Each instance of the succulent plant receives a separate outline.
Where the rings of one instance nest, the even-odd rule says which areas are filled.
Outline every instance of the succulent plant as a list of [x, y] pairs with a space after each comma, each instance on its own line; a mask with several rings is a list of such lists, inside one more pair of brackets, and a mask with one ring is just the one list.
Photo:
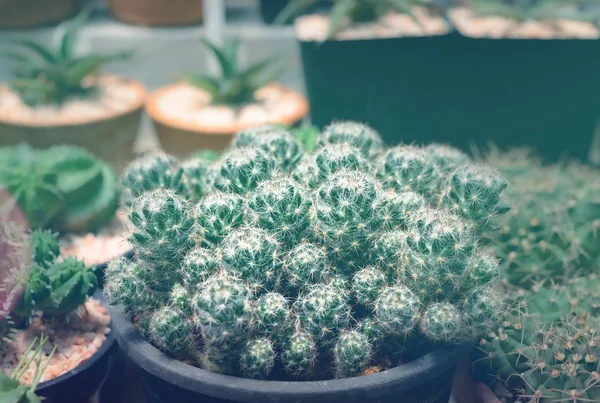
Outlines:
[[[40, 403], [45, 399], [36, 395], [36, 389], [40, 382], [44, 374], [46, 368], [50, 362], [56, 350], [56, 346], [46, 355], [44, 348], [47, 338], [43, 337], [40, 339], [35, 338], [26, 349], [21, 360], [17, 364], [10, 376], [0, 370], [0, 401], [12, 403]], [[33, 366], [35, 370], [30, 384], [20, 384], [21, 377]]]
[[[331, 18], [330, 26], [328, 36], [331, 37], [340, 32], [350, 24], [358, 24], [367, 22], [376, 21], [382, 16], [390, 12], [397, 12], [407, 14], [417, 21], [413, 13], [413, 7], [418, 6], [424, 6], [432, 9], [437, 9], [435, 1], [420, 0], [332, 0]], [[275, 19], [275, 23], [282, 23], [294, 17], [318, 2], [318, 0], [294, 0], [289, 2], [286, 6]]]
[[87, 266], [82, 262], [72, 258], [59, 259], [56, 248], [58, 244], [57, 234], [35, 230], [29, 235], [32, 254], [31, 268], [22, 295], [14, 308], [14, 312], [23, 317], [27, 317], [38, 311], [42, 311], [46, 314], [51, 315], [68, 314], [83, 304], [88, 297], [92, 295], [96, 288], [97, 278], [92, 268]]
[[600, 257], [600, 244], [597, 239], [600, 232], [600, 172], [591, 168], [577, 163], [543, 166], [536, 159], [524, 157], [520, 161], [521, 168], [514, 170], [512, 160], [524, 155], [521, 149], [500, 155], [496, 154], [488, 156], [489, 163], [504, 171], [512, 184], [507, 195], [513, 201], [514, 206], [498, 233], [493, 238], [496, 255], [501, 259], [503, 274], [509, 282], [527, 288], [538, 282], [551, 278], [558, 282], [577, 274], [585, 274], [595, 271]]
[[0, 184], [6, 186], [26, 215], [32, 228], [51, 228], [61, 231], [71, 231], [75, 232], [95, 230], [109, 222], [115, 216], [120, 196], [118, 181], [115, 174], [108, 164], [81, 148], [73, 146], [55, 146], [45, 150], [34, 150], [25, 145], [0, 149], [0, 153], [14, 153], [23, 156], [17, 161], [8, 160], [0, 162]]
[[201, 39], [203, 43], [217, 60], [221, 70], [221, 76], [211, 76], [196, 74], [187, 74], [184, 78], [186, 82], [207, 92], [211, 97], [211, 103], [218, 105], [242, 106], [255, 101], [255, 93], [260, 89], [274, 80], [283, 72], [279, 69], [272, 70], [272, 66], [276, 60], [275, 58], [264, 59], [243, 70], [240, 69], [240, 64], [238, 59], [240, 43], [239, 39], [226, 41], [222, 47], [205, 39]]
[[5, 57], [16, 63], [12, 85], [24, 102], [32, 106], [51, 104], [59, 104], [71, 98], [91, 95], [95, 89], [94, 83], [85, 79], [95, 74], [106, 64], [112, 61], [129, 58], [133, 52], [127, 51], [107, 55], [91, 54], [77, 57], [75, 53], [79, 30], [87, 21], [91, 13], [91, 7], [86, 7], [74, 18], [70, 21], [61, 37], [57, 47], [47, 47], [39, 43], [24, 38], [11, 41], [14, 49], [10, 48], [0, 51], [0, 57]]
[[[496, 325], [502, 307], [500, 293], [494, 286], [499, 280], [497, 260], [479, 248], [480, 234], [472, 223], [479, 221], [482, 208], [464, 208], [457, 214], [441, 206], [435, 197], [440, 180], [447, 184], [457, 171], [474, 164], [446, 149], [410, 149], [427, 163], [434, 179], [426, 197], [401, 186], [387, 186], [373, 173], [386, 153], [377, 134], [365, 126], [353, 123], [332, 125], [319, 141], [319, 148], [309, 157], [280, 129], [269, 126], [238, 133], [231, 148], [214, 165], [214, 188], [194, 202], [187, 201], [175, 188], [149, 188], [131, 201], [132, 243], [138, 252], [133, 263], [117, 260], [108, 266], [105, 290], [110, 302], [137, 316], [145, 339], [179, 359], [194, 360], [206, 370], [253, 378], [320, 379], [355, 376], [385, 357], [401, 358], [424, 353], [438, 344], [456, 344], [476, 339]], [[496, 173], [473, 169], [478, 173], [476, 187], [492, 186], [498, 181]], [[502, 188], [494, 187], [485, 208], [495, 212]], [[296, 179], [307, 158], [314, 163], [307, 181]], [[455, 191], [461, 198], [466, 192], [461, 188]]]

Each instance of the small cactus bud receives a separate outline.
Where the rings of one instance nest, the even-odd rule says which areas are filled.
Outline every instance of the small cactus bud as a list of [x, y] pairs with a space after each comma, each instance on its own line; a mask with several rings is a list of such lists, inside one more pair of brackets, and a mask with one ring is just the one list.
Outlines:
[[347, 144], [341, 144], [327, 145], [317, 151], [315, 155], [315, 159], [319, 172], [319, 177], [322, 182], [333, 174], [343, 169], [352, 171], [353, 170], [367, 172], [370, 170], [368, 161], [364, 158], [359, 149]]
[[314, 284], [323, 283], [332, 270], [327, 260], [327, 256], [325, 250], [317, 245], [306, 242], [300, 243], [285, 256], [283, 266], [286, 272], [288, 278], [288, 282], [291, 287], [299, 289], [305, 289]]
[[383, 333], [391, 335], [406, 335], [412, 331], [419, 321], [420, 315], [420, 303], [416, 295], [406, 287], [399, 285], [382, 288], [380, 295], [375, 304], [375, 314]]
[[428, 159], [426, 154], [423, 149], [415, 146], [398, 146], [388, 150], [385, 154], [380, 157], [376, 169], [377, 176], [385, 186], [400, 192], [407, 191], [412, 191], [424, 195], [429, 195], [432, 191], [436, 183], [437, 179], [435, 167], [432, 161]]
[[165, 306], [154, 313], [151, 318], [149, 324], [149, 334], [152, 342], [158, 348], [176, 355], [187, 353], [192, 349], [195, 343], [194, 328], [193, 330], [192, 322], [184, 311], [175, 306]]
[[447, 302], [437, 303], [429, 305], [423, 314], [420, 324], [420, 329], [423, 334], [432, 341], [455, 342], [462, 329], [463, 324], [459, 310], [455, 307]]
[[200, 230], [203, 243], [209, 246], [218, 246], [225, 236], [234, 229], [243, 225], [244, 221], [244, 200], [238, 195], [229, 193], [215, 192], [202, 198], [200, 202], [194, 206], [193, 215], [199, 225]]
[[176, 158], [163, 154], [152, 154], [135, 160], [127, 167], [122, 180], [123, 186], [126, 190], [124, 195], [127, 201], [131, 201], [146, 192], [161, 188], [170, 189], [180, 194], [185, 194], [185, 186], [183, 182], [183, 170], [177, 166]]
[[352, 285], [352, 290], [357, 302], [366, 307], [372, 308], [374, 303], [379, 295], [379, 293], [385, 285], [386, 280], [383, 272], [373, 267], [368, 267], [359, 271], [354, 275]]
[[267, 293], [259, 297], [252, 312], [252, 326], [259, 335], [269, 338], [275, 341], [280, 341], [286, 338], [290, 326], [291, 314], [289, 304], [285, 297], [278, 293]]
[[240, 365], [242, 373], [247, 377], [255, 379], [266, 378], [274, 367], [276, 353], [275, 352], [271, 341], [266, 338], [259, 338], [248, 342], [244, 351], [241, 356]]
[[383, 146], [383, 142], [380, 136], [376, 131], [364, 124], [353, 122], [340, 122], [331, 124], [324, 129], [318, 143], [322, 147], [328, 144], [333, 144], [346, 143], [359, 149], [365, 158], [372, 159], [379, 153]]
[[139, 314], [143, 312], [155, 309], [162, 303], [162, 299], [159, 294], [149, 288], [145, 280], [149, 277], [140, 266], [139, 264], [129, 262], [123, 258], [112, 260], [107, 267], [105, 275], [104, 293], [108, 301], [112, 305], [121, 305], [124, 311], [134, 314]]
[[348, 330], [341, 333], [339, 338], [334, 348], [334, 356], [337, 378], [342, 378], [355, 376], [360, 374], [368, 365], [372, 355], [372, 347], [366, 335], [354, 330]]
[[219, 173], [215, 179], [214, 185], [216, 189], [229, 193], [236, 193], [241, 195], [254, 190], [261, 181], [271, 179], [275, 173], [277, 165], [277, 161], [274, 156], [268, 154], [258, 147], [245, 147], [247, 148], [234, 149], [220, 159], [219, 166]]
[[179, 271], [179, 274], [186, 289], [191, 291], [195, 291], [200, 283], [202, 283], [208, 277], [216, 272], [219, 266], [220, 261], [214, 250], [198, 247], [191, 250], [185, 257]]
[[379, 191], [374, 203], [373, 227], [380, 230], [387, 231], [398, 229], [406, 229], [409, 218], [413, 212], [418, 210], [426, 205], [426, 201], [423, 197], [416, 193], [408, 191], [399, 193], [393, 190]]
[[282, 364], [287, 372], [292, 375], [297, 377], [307, 375], [312, 371], [315, 365], [317, 354], [317, 347], [312, 337], [306, 332], [298, 329], [294, 334], [289, 337], [286, 344], [284, 346], [281, 356]]

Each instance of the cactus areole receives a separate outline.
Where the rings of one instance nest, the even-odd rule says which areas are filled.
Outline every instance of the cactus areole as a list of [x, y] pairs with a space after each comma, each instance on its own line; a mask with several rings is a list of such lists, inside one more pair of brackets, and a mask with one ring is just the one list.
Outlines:
[[[382, 401], [400, 391], [404, 401], [447, 401], [451, 375], [462, 346], [469, 345], [498, 324], [503, 302], [497, 290], [498, 262], [487, 251], [487, 235], [496, 230], [498, 218], [508, 210], [500, 202], [507, 183], [495, 170], [472, 163], [457, 151], [436, 144], [427, 148], [399, 146], [386, 150], [378, 134], [363, 124], [340, 121], [324, 129], [314, 153], [305, 153], [291, 134], [282, 129], [265, 127], [239, 133], [226, 153], [203, 169], [183, 173], [184, 181], [163, 180], [194, 161], [151, 164], [157, 170], [136, 173], [136, 183], [144, 183], [144, 189], [130, 189], [129, 214], [132, 230], [129, 240], [135, 251], [135, 260], [116, 259], [107, 266], [104, 290], [110, 303], [124, 311], [117, 333], [141, 367], [187, 390], [197, 391], [198, 386], [182, 380], [181, 361], [192, 364], [189, 380], [212, 379], [219, 385], [205, 390], [208, 395], [243, 402], [265, 397], [270, 401], [302, 401], [306, 398], [342, 399], [365, 402], [379, 398], [369, 390], [380, 388]], [[281, 388], [280, 382], [298, 382], [298, 396]], [[248, 394], [215, 373], [237, 378]], [[185, 183], [202, 183], [202, 193], [190, 192]], [[153, 346], [141, 347], [130, 338], [142, 336]], [[124, 327], [132, 328], [131, 317], [140, 332], [125, 331]], [[166, 367], [179, 369], [167, 376]]]

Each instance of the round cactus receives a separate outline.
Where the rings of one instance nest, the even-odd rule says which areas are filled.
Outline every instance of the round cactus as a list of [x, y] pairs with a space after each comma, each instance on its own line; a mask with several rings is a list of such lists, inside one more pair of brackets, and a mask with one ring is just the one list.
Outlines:
[[309, 374], [313, 369], [315, 365], [317, 356], [317, 348], [315, 342], [308, 332], [298, 330], [290, 336], [289, 336], [281, 354], [281, 360], [286, 372], [296, 377], [305, 376]]
[[407, 288], [398, 284], [397, 286], [389, 286], [382, 289], [380, 295], [377, 299], [375, 305], [375, 314], [383, 333], [391, 335], [406, 335], [414, 329], [420, 318], [421, 303], [415, 294]]
[[275, 238], [263, 229], [252, 227], [243, 227], [229, 233], [229, 234], [224, 240], [222, 246], [222, 261], [238, 273], [240, 277], [248, 281], [251, 286], [254, 290], [261, 290], [267, 287], [275, 287], [281, 282], [281, 265], [279, 259], [278, 243]]
[[309, 225], [309, 210], [312, 206], [312, 202], [306, 189], [294, 180], [290, 178], [281, 178], [262, 182], [248, 198], [248, 214], [250, 223], [263, 228], [285, 244], [291, 244], [304, 237], [304, 232]]
[[276, 172], [277, 164], [275, 157], [263, 151], [262, 148], [254, 147], [247, 147], [238, 149], [234, 149], [222, 157], [219, 163], [218, 174], [215, 179], [214, 187], [219, 190], [230, 193], [235, 193], [241, 195], [254, 190], [261, 181], [271, 179]]
[[110, 262], [105, 273], [104, 293], [111, 304], [121, 306], [123, 310], [134, 314], [138, 314], [156, 309], [162, 302], [161, 295], [150, 289], [146, 282], [147, 274], [143, 273], [144, 270], [136, 263], [131, 263], [123, 258], [119, 258]]
[[185, 194], [185, 185], [183, 182], [183, 169], [177, 165], [177, 161], [174, 157], [164, 154], [151, 154], [133, 161], [127, 168], [123, 176], [122, 183], [126, 191], [124, 195], [125, 201], [130, 203], [136, 198], [146, 192], [161, 188], [171, 189], [180, 194]]
[[52, 232], [48, 230], [35, 230], [31, 232], [31, 238], [30, 238], [33, 262], [45, 268], [50, 267], [53, 262], [57, 259], [60, 253], [58, 234]]
[[190, 209], [187, 202], [172, 190], [160, 188], [143, 194], [139, 197], [128, 213], [128, 218], [135, 228], [129, 238], [136, 254], [148, 262], [165, 267], [178, 265], [183, 259], [189, 250], [196, 244], [198, 236], [194, 220], [190, 214]]
[[314, 156], [305, 156], [296, 167], [292, 173], [292, 177], [299, 183], [303, 184], [307, 188], [313, 189], [319, 186], [320, 182], [319, 173], [319, 169], [316, 163]]
[[154, 345], [158, 348], [172, 353], [177, 355], [188, 353], [193, 349], [195, 342], [195, 335], [192, 322], [184, 311], [175, 306], [166, 306], [153, 313], [149, 323], [149, 335]]
[[386, 280], [384, 272], [373, 267], [368, 267], [359, 271], [354, 275], [352, 285], [352, 290], [357, 302], [367, 307], [372, 307], [379, 295], [380, 290], [385, 286]]
[[462, 318], [459, 310], [451, 304], [444, 302], [442, 303], [435, 303], [428, 306], [423, 315], [420, 322], [420, 329], [423, 334], [430, 339], [435, 341], [450, 342], [455, 342], [462, 330]]
[[211, 162], [200, 158], [192, 158], [182, 163], [181, 168], [183, 172], [181, 180], [185, 188], [185, 194], [190, 201], [197, 201], [212, 191], [212, 173]]
[[306, 242], [301, 242], [293, 249], [288, 252], [283, 261], [283, 267], [286, 272], [288, 283], [291, 287], [298, 289], [305, 289], [311, 285], [323, 283], [325, 279], [329, 277], [332, 270], [327, 259], [326, 251], [322, 247]]
[[499, 322], [501, 314], [504, 308], [502, 297], [496, 288], [490, 285], [473, 289], [465, 295], [461, 308], [464, 318], [465, 331], [471, 333], [471, 337], [484, 334]]
[[360, 374], [368, 365], [372, 355], [372, 351], [371, 344], [367, 336], [355, 330], [349, 330], [341, 333], [340, 337], [336, 343], [334, 350], [334, 357], [336, 369], [336, 377], [339, 378], [351, 377]]
[[252, 312], [252, 327], [259, 335], [274, 340], [280, 341], [285, 339], [290, 325], [291, 313], [288, 301], [282, 294], [276, 293], [267, 293], [259, 297]]
[[193, 215], [199, 226], [203, 243], [209, 246], [218, 245], [230, 231], [243, 225], [244, 221], [244, 200], [238, 195], [229, 193], [215, 192], [204, 197], [193, 209]]
[[343, 169], [348, 170], [359, 170], [365, 172], [369, 172], [369, 162], [363, 156], [358, 148], [348, 144], [342, 143], [343, 144], [329, 145], [325, 146], [317, 151], [314, 158], [318, 169], [320, 181], [324, 181], [333, 174]]
[[226, 271], [219, 271], [208, 278], [200, 284], [198, 292], [192, 297], [192, 305], [196, 322], [201, 329], [206, 343], [211, 344], [231, 345], [244, 340], [247, 336], [250, 319], [250, 314], [249, 310], [251, 291], [244, 282]]
[[367, 247], [367, 242], [372, 236], [372, 229], [373, 205], [377, 192], [377, 182], [370, 174], [358, 171], [340, 170], [320, 186], [317, 192], [315, 205], [316, 213], [314, 218], [319, 235], [335, 254], [341, 258], [359, 255], [357, 251]]
[[374, 203], [373, 227], [384, 231], [388, 231], [400, 228], [407, 229], [408, 219], [415, 212], [426, 206], [426, 202], [424, 198], [416, 193], [408, 191], [400, 193], [392, 190], [379, 191]]
[[291, 172], [300, 161], [303, 155], [302, 148], [298, 142], [289, 132], [284, 129], [271, 126], [263, 126], [246, 130], [237, 134], [232, 143], [233, 147], [238, 147], [257, 146], [267, 153], [274, 156], [277, 161], [278, 170], [285, 172]]
[[380, 322], [376, 318], [368, 317], [357, 322], [356, 330], [361, 333], [365, 335], [373, 345], [377, 344], [381, 341], [382, 337], [382, 331]]
[[412, 191], [424, 195], [430, 195], [434, 188], [438, 179], [434, 163], [427, 155], [423, 149], [415, 146], [397, 146], [387, 151], [382, 155], [377, 163], [376, 172], [377, 176], [386, 187], [400, 191]]
[[171, 290], [169, 296], [169, 306], [179, 310], [187, 316], [186, 319], [192, 314], [192, 309], [191, 300], [192, 294], [185, 287], [180, 284], [175, 284]]
[[380, 136], [376, 131], [364, 124], [353, 122], [339, 122], [331, 124], [325, 128], [319, 140], [319, 145], [324, 146], [327, 144], [335, 144], [346, 143], [359, 149], [365, 158], [372, 159], [382, 150], [383, 142]]
[[468, 155], [467, 155], [458, 149], [445, 144], [430, 144], [424, 148], [428, 158], [432, 160], [437, 168], [444, 176], [450, 174], [459, 167], [469, 164], [471, 161]]
[[295, 304], [295, 310], [298, 315], [304, 329], [316, 340], [330, 340], [335, 339], [339, 332], [347, 326], [350, 320], [350, 307], [346, 297], [342, 294], [332, 285], [321, 284], [317, 284], [307, 293], [299, 297]]
[[266, 338], [259, 338], [248, 342], [244, 351], [241, 356], [240, 365], [242, 373], [249, 378], [263, 378], [267, 377], [273, 368], [275, 363], [275, 358], [276, 354], [271, 341]]
[[198, 247], [191, 250], [185, 257], [180, 268], [180, 272], [179, 274], [185, 287], [189, 290], [194, 290], [209, 276], [216, 272], [220, 264], [220, 260], [216, 253], [212, 250], [207, 248]]

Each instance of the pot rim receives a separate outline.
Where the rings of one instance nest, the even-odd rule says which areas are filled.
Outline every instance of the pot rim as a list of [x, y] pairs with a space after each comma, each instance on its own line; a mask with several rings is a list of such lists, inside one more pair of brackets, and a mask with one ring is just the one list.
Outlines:
[[235, 399], [242, 402], [273, 401], [273, 395], [278, 402], [295, 402], [307, 399], [323, 399], [327, 397], [346, 398], [353, 402], [352, 396], [358, 392], [368, 390], [370, 398], [376, 398], [392, 389], [397, 393], [423, 385], [456, 366], [462, 357], [466, 356], [471, 348], [472, 344], [445, 347], [441, 347], [411, 362], [371, 375], [349, 378], [318, 381], [272, 381], [248, 379], [215, 373], [189, 365], [168, 356], [147, 342], [141, 335], [130, 319], [123, 314], [120, 306], [109, 306], [114, 325], [113, 328], [120, 346], [136, 364], [149, 373], [183, 389], [197, 393], [223, 399]]
[[65, 128], [81, 126], [118, 119], [126, 115], [141, 111], [146, 101], [147, 93], [145, 86], [139, 81], [124, 76], [113, 74], [102, 74], [101, 77], [112, 78], [117, 78], [126, 82], [134, 88], [138, 94], [136, 101], [131, 104], [126, 110], [110, 113], [105, 116], [92, 118], [80, 121], [64, 123], [52, 123], [46, 122], [37, 124], [20, 120], [4, 119], [0, 117], [0, 124], [10, 126], [22, 128]]
[[[54, 387], [58, 384], [71, 378], [86, 370], [91, 367], [112, 348], [116, 340], [116, 338], [112, 322], [112, 311], [110, 311], [111, 315], [111, 323], [110, 325], [111, 331], [107, 336], [106, 340], [102, 344], [100, 348], [88, 359], [68, 372], [50, 380], [41, 383], [36, 387], [36, 392], [41, 392]], [[108, 305], [100, 289], [97, 289], [93, 296], [95, 298], [100, 301], [102, 305], [107, 309]]]
[[[193, 135], [206, 135], [231, 136], [240, 131], [246, 129], [252, 125], [242, 124], [230, 125], [229, 127], [205, 125], [196, 125], [180, 121], [174, 118], [165, 117], [160, 111], [158, 107], [158, 101], [165, 93], [182, 84], [182, 80], [177, 82], [161, 87], [151, 92], [147, 98], [146, 103], [146, 112], [153, 122], [164, 126], [186, 131]], [[274, 86], [294, 95], [297, 102], [297, 109], [276, 122], [265, 121], [264, 124], [271, 123], [276, 123], [286, 125], [292, 125], [304, 118], [309, 113], [309, 107], [307, 99], [300, 92], [275, 82], [267, 84], [267, 86]]]

